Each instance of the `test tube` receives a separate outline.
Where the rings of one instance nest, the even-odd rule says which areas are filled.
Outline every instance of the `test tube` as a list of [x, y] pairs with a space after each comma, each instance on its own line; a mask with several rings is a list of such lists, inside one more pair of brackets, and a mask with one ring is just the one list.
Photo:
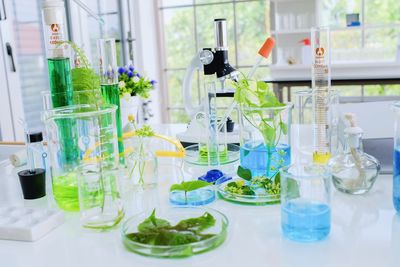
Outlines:
[[330, 146], [330, 138], [329, 134], [330, 130], [329, 118], [328, 113], [329, 109], [331, 81], [330, 72], [330, 31], [328, 27], [316, 27], [311, 29], [312, 66], [312, 79], [313, 101], [313, 111], [314, 145], [313, 162], [321, 164], [326, 164], [331, 155]]
[[123, 134], [122, 127], [121, 113], [119, 92], [118, 79], [116, 51], [115, 38], [108, 38], [106, 39], [99, 39], [97, 43], [98, 49], [100, 71], [101, 85], [101, 90], [103, 98], [108, 104], [113, 104], [117, 106], [116, 115], [116, 119], [119, 151], [120, 155], [120, 160], [122, 164], [124, 161], [124, 148], [122, 134]]

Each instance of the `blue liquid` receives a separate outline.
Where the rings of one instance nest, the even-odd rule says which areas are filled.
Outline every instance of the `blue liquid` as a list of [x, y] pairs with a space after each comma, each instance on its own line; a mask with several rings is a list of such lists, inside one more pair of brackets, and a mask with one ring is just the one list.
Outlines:
[[[273, 177], [278, 172], [281, 167], [285, 166], [290, 165], [290, 146], [285, 144], [279, 144], [275, 147], [268, 149], [265, 145], [258, 143], [246, 143], [240, 147], [240, 163], [242, 167], [251, 170], [252, 176], [265, 176], [269, 178]], [[268, 163], [269, 158], [270, 162]]]
[[295, 200], [291, 200], [282, 207], [281, 217], [282, 215], [282, 228], [284, 236], [292, 240], [304, 242], [310, 242], [324, 239], [330, 233], [330, 208], [328, 205], [320, 203]]
[[400, 148], [398, 148], [394, 150], [394, 159], [393, 164], [394, 162], [393, 171], [393, 203], [396, 210], [396, 211], [400, 213]]
[[215, 199], [215, 194], [214, 190], [206, 188], [203, 188], [187, 192], [187, 195], [185, 199], [185, 195], [184, 191], [174, 191], [170, 192], [170, 197], [169, 195], [170, 202], [172, 205], [183, 206], [199, 206], [208, 204], [214, 201]]

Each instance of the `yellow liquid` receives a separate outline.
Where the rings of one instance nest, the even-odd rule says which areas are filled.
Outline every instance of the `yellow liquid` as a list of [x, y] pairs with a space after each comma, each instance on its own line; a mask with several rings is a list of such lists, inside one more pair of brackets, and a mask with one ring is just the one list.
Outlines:
[[79, 205], [78, 190], [77, 177], [76, 173], [70, 173], [65, 175], [54, 177], [52, 181], [53, 190], [53, 194], [56, 202], [59, 207], [63, 210], [68, 211], [79, 211]]
[[331, 153], [322, 153], [314, 152], [313, 155], [313, 162], [317, 164], [327, 164], [327, 163], [331, 157]]

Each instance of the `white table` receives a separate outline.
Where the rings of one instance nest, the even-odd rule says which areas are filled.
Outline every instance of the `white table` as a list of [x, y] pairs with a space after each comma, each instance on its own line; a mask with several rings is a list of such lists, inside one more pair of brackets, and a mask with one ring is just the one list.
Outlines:
[[[66, 223], [56, 229], [35, 243], [0, 240], [0, 267], [64, 267], [91, 266], [95, 267], [128, 266], [172, 266], [176, 267], [203, 266], [224, 266], [231, 267], [270, 266], [323, 267], [327, 266], [336, 267], [358, 266], [367, 267], [400, 267], [400, 215], [396, 215], [392, 202], [392, 180], [390, 176], [380, 176], [370, 194], [363, 196], [348, 196], [333, 189], [332, 198], [332, 226], [330, 235], [325, 241], [307, 244], [293, 242], [283, 238], [280, 228], [280, 206], [243, 206], [219, 200], [209, 205], [227, 215], [230, 223], [228, 237], [223, 245], [210, 252], [184, 259], [157, 259], [141, 256], [127, 251], [122, 244], [119, 230], [103, 233], [92, 232], [79, 227], [79, 214], [66, 214]], [[18, 179], [13, 174], [14, 170], [9, 166], [0, 166], [0, 204], [12, 203], [19, 205], [42, 206], [46, 205], [45, 200], [33, 201], [23, 201]], [[158, 204], [162, 206], [167, 205], [167, 182], [163, 182], [155, 192], [146, 194], [145, 200], [131, 207], [131, 211]], [[141, 198], [139, 194], [132, 197]]]

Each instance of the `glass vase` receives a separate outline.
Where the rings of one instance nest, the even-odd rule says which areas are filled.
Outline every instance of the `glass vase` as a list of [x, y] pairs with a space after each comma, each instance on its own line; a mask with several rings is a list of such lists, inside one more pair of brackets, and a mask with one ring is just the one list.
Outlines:
[[290, 164], [291, 151], [290, 142], [290, 132], [292, 104], [288, 104], [279, 107], [259, 108], [244, 107], [240, 108], [242, 117], [240, 121], [241, 123], [241, 136], [240, 159], [241, 167], [251, 170], [252, 178], [262, 176], [268, 178], [273, 178], [279, 173], [279, 169]]
[[157, 158], [155, 154], [151, 148], [151, 144], [154, 138], [148, 137], [135, 137], [129, 139], [126, 143], [126, 149], [125, 156], [126, 160], [125, 177], [131, 187], [138, 188], [147, 189], [154, 188], [157, 184], [157, 170], [158, 162]]

